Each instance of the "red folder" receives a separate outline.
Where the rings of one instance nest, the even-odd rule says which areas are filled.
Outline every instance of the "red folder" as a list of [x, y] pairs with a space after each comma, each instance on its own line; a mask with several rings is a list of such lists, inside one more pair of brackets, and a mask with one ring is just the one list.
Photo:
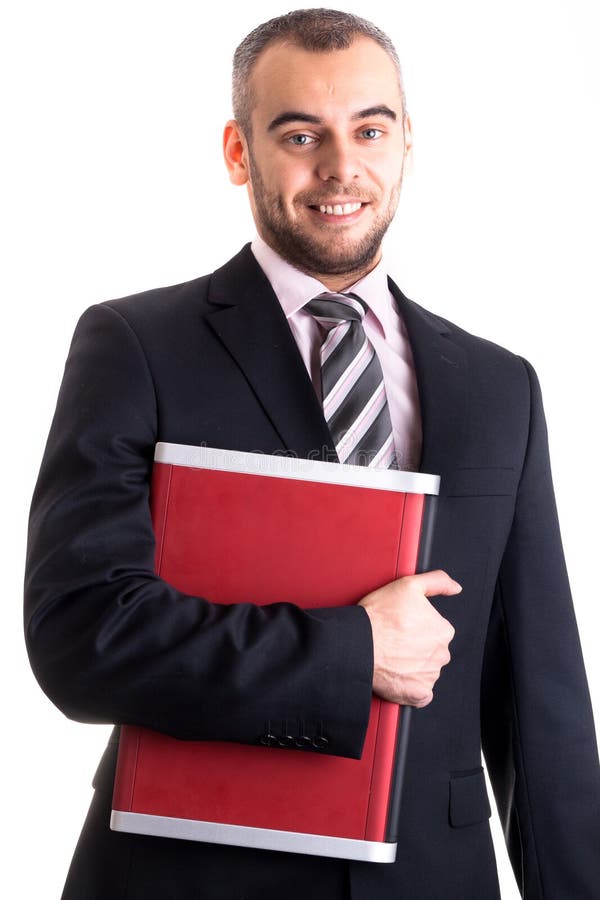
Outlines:
[[[438, 476], [299, 459], [160, 443], [156, 448], [151, 494], [157, 574], [180, 590], [219, 603], [288, 601], [308, 607], [352, 605], [373, 589], [422, 567], [431, 531], [433, 503], [439, 489]], [[113, 830], [380, 862], [393, 862], [409, 711], [374, 696], [362, 757], [355, 760], [299, 749], [273, 747], [270, 734], [264, 735], [267, 746], [203, 741], [183, 741], [139, 727], [122, 726], [111, 822]], [[344, 535], [344, 554], [331, 554], [331, 535]]]

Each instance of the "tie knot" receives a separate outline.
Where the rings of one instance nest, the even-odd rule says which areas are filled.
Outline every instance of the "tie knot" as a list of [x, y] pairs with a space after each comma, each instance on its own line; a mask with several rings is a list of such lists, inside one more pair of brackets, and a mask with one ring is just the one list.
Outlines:
[[313, 315], [318, 322], [326, 328], [334, 327], [342, 322], [349, 321], [361, 322], [366, 312], [366, 305], [356, 294], [345, 294], [324, 292], [308, 302], [304, 308]]

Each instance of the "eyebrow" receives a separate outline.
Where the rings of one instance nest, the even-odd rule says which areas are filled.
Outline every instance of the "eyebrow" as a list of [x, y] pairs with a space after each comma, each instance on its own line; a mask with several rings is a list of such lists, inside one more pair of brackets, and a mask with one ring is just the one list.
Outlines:
[[[291, 110], [282, 113], [275, 117], [270, 123], [267, 129], [270, 132], [283, 125], [293, 122], [302, 122], [310, 124], [319, 125], [323, 124], [323, 120], [316, 116], [301, 111]], [[397, 114], [385, 104], [382, 104], [369, 107], [365, 109], [358, 111], [351, 116], [351, 121], [358, 121], [367, 118], [377, 116], [382, 116], [388, 118], [393, 121], [397, 121]]]

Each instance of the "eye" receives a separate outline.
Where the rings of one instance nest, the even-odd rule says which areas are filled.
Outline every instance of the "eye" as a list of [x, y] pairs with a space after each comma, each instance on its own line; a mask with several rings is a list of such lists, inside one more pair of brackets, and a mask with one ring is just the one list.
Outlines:
[[300, 134], [293, 135], [287, 139], [292, 145], [297, 146], [306, 146], [316, 141], [316, 139], [306, 134], [302, 133]]
[[365, 129], [361, 132], [361, 136], [369, 140], [375, 140], [380, 137], [383, 133], [383, 131], [379, 129], [373, 127]]

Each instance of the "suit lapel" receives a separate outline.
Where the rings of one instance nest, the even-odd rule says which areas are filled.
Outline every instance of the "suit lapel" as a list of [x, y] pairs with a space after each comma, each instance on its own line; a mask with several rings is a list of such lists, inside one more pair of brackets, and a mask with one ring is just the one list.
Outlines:
[[390, 288], [397, 301], [399, 311], [406, 325], [414, 359], [422, 418], [423, 441], [420, 471], [442, 475], [442, 492], [450, 476], [460, 465], [464, 455], [467, 414], [467, 360], [464, 350], [452, 341], [452, 330], [450, 326], [405, 297], [390, 279]]
[[[337, 460], [331, 437], [309, 376], [284, 314], [268, 280], [252, 254], [249, 244], [237, 256], [213, 274], [208, 292], [212, 308], [206, 317], [211, 327], [242, 371], [281, 439], [282, 445], [287, 451], [302, 458]], [[389, 284], [407, 329], [414, 359], [422, 417], [423, 441], [420, 470], [447, 477], [459, 466], [463, 456], [466, 424], [467, 364], [464, 350], [453, 342], [450, 326], [405, 297], [391, 279]]]
[[268, 280], [252, 254], [250, 245], [246, 245], [238, 255], [213, 274], [209, 289], [209, 301], [215, 308], [206, 316], [211, 328], [226, 347], [235, 362], [239, 366], [281, 439], [283, 447], [289, 452], [302, 458], [337, 460], [329, 431], [311, 381], [285, 316]]

